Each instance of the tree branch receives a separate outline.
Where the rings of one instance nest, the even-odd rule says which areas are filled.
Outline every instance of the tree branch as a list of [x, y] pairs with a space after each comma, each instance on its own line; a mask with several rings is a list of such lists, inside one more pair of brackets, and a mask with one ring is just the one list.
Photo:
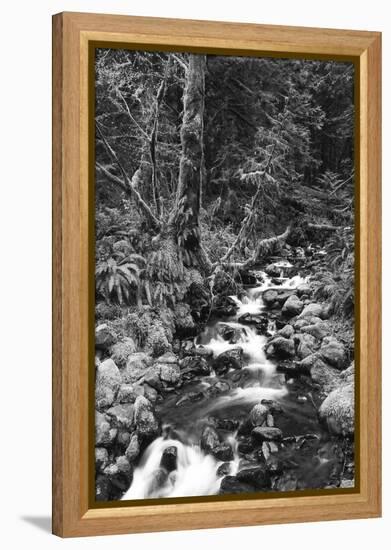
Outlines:
[[106, 149], [106, 150], [117, 166], [121, 174], [122, 179], [112, 174], [100, 164], [97, 163], [97, 169], [101, 171], [111, 182], [119, 186], [129, 197], [134, 199], [138, 207], [143, 213], [152, 227], [157, 230], [159, 230], [161, 226], [160, 222], [155, 216], [136, 188], [135, 184], [139, 176], [139, 172], [140, 168], [134, 173], [132, 179], [130, 180], [117, 155], [108, 142], [101, 129], [98, 123], [96, 121], [96, 126], [97, 132], [103, 143]]
[[188, 67], [186, 63], [178, 56], [172, 53], [171, 56], [184, 70], [186, 74], [188, 70]]
[[256, 264], [262, 256], [264, 254], [269, 251], [276, 244], [281, 244], [285, 242], [289, 235], [291, 231], [291, 226], [288, 226], [282, 234], [264, 239], [258, 242], [251, 257], [246, 260], [242, 262], [228, 262], [223, 259], [213, 264], [213, 267], [217, 267], [219, 265], [225, 267], [232, 267], [240, 269], [248, 268]]
[[124, 104], [127, 114], [131, 121], [135, 124], [142, 134], [144, 138], [148, 140], [149, 142], [149, 137], [147, 133], [139, 124], [133, 116], [125, 99], [122, 93], [118, 88], [117, 91], [119, 95], [119, 96]]
[[309, 229], [318, 230], [323, 231], [321, 230], [328, 231], [333, 231], [337, 230], [341, 228], [341, 226], [335, 226], [327, 224], [319, 224], [309, 223], [305, 226]]
[[[273, 146], [268, 158], [265, 166], [262, 173], [261, 173], [256, 192], [252, 199], [248, 214], [245, 217], [242, 222], [242, 224], [238, 234], [234, 242], [221, 260], [222, 262], [226, 262], [232, 254], [245, 233], [250, 225], [255, 209], [258, 199], [261, 194], [262, 189], [262, 185], [265, 177], [272, 162], [276, 148], [277, 143], [281, 134], [283, 125], [283, 120], [279, 121], [280, 126], [279, 127], [278, 133], [274, 140]], [[289, 98], [289, 96], [286, 100], [284, 109], [283, 114], [285, 115], [287, 109]]]

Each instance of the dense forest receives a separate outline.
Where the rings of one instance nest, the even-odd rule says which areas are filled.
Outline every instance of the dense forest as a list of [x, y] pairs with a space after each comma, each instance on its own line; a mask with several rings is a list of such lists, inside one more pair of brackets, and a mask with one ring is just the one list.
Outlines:
[[96, 499], [104, 500], [343, 487], [354, 485], [354, 70], [349, 62], [237, 57], [98, 49], [95, 63], [96, 197]]

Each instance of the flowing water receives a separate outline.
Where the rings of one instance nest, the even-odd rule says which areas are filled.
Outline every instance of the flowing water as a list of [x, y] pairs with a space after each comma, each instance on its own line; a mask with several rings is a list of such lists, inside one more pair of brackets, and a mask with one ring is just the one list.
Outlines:
[[[286, 382], [285, 377], [276, 371], [276, 365], [266, 357], [264, 349], [268, 338], [260, 334], [252, 327], [237, 321], [243, 313], [260, 314], [265, 310], [261, 294], [268, 288], [293, 289], [307, 280], [297, 275], [291, 278], [283, 278], [283, 270], [291, 265], [282, 261], [280, 281], [272, 280], [263, 272], [259, 272], [261, 284], [248, 289], [245, 295], [240, 298], [232, 296], [239, 308], [234, 318], [210, 323], [198, 338], [196, 344], [209, 348], [215, 357], [228, 350], [240, 346], [244, 351], [245, 365], [241, 370], [231, 371], [218, 377], [214, 373], [186, 383], [178, 393], [167, 396], [157, 408], [158, 415], [167, 426], [166, 435], [156, 439], [146, 448], [134, 473], [132, 485], [123, 498], [127, 500], [150, 498], [209, 495], [218, 494], [222, 476], [217, 470], [222, 463], [200, 449], [201, 432], [210, 417], [225, 422], [233, 421], [236, 425], [247, 416], [252, 407], [263, 399], [273, 400], [282, 404], [285, 412], [279, 424], [285, 436], [319, 432], [316, 410], [312, 402], [306, 399], [298, 404], [297, 395]], [[224, 441], [232, 447], [234, 459], [229, 464], [228, 473], [234, 475], [239, 468], [238, 441], [237, 432], [233, 428], [218, 430]], [[176, 469], [169, 473], [160, 465], [164, 450], [174, 446], [178, 449]], [[240, 334], [233, 344], [225, 340], [220, 333], [221, 325], [226, 325]], [[187, 394], [197, 397], [185, 401], [179, 406], [179, 397]], [[268, 329], [269, 335], [275, 331], [274, 323], [270, 320]], [[308, 465], [302, 464], [304, 470]]]

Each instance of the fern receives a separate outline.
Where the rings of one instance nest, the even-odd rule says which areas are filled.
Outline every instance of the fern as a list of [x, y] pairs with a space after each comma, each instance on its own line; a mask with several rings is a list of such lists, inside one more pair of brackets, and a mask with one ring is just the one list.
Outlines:
[[134, 254], [130, 254], [121, 258], [122, 252], [117, 258], [111, 257], [98, 263], [95, 274], [96, 278], [96, 288], [97, 294], [101, 296], [109, 303], [112, 301], [121, 305], [131, 303], [132, 299], [132, 290], [136, 291], [140, 283], [140, 276], [141, 270], [138, 264], [146, 262], [140, 255]]
[[327, 255], [326, 260], [332, 271], [328, 271], [320, 274], [315, 282], [315, 290], [314, 295], [317, 300], [328, 300], [330, 307], [330, 313], [347, 317], [352, 315], [354, 310], [354, 240], [350, 227], [335, 233], [329, 240], [326, 246]]

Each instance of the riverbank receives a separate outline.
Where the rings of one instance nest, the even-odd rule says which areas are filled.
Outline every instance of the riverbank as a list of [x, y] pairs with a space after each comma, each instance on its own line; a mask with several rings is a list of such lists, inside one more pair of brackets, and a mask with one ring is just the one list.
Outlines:
[[187, 301], [174, 308], [156, 311], [148, 307], [109, 319], [100, 319], [96, 331], [96, 444], [97, 500], [108, 500], [239, 493], [345, 487], [354, 485], [354, 365], [352, 361], [353, 337], [350, 325], [332, 317], [329, 301], [317, 299], [317, 274], [322, 271], [324, 262], [322, 251], [310, 259], [297, 255], [287, 260], [275, 259], [267, 265], [241, 275], [241, 282], [221, 271], [213, 280], [212, 299], [207, 296], [201, 280], [195, 279], [189, 287]]

